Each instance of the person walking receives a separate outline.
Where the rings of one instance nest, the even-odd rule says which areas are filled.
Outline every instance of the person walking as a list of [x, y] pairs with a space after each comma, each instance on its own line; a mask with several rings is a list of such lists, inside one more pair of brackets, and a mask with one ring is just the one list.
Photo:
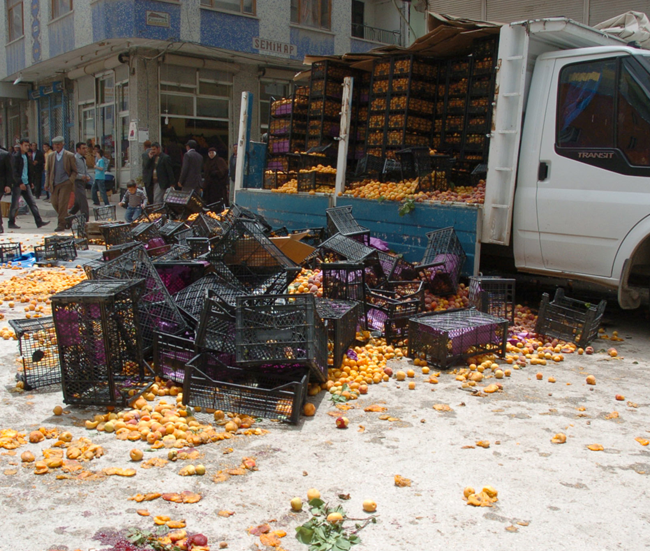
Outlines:
[[61, 136], [56, 136], [52, 141], [54, 152], [49, 159], [48, 166], [46, 173], [46, 188], [51, 194], [51, 202], [57, 213], [58, 217], [58, 223], [55, 232], [65, 231], [66, 221], [68, 214], [68, 206], [70, 198], [77, 176], [77, 164], [74, 154], [64, 149], [64, 138]]
[[[13, 180], [11, 160], [11, 154], [6, 150], [0, 147], [0, 190], [2, 190], [4, 194], [10, 194], [12, 190]], [[2, 213], [0, 209], [0, 234], [4, 233], [4, 229], [2, 219]]]
[[86, 183], [91, 180], [86, 163], [86, 156], [88, 152], [86, 143], [79, 141], [76, 145], [76, 152], [75, 157], [77, 168], [77, 176], [75, 181], [74, 194], [74, 204], [72, 208], [69, 212], [69, 215], [74, 215], [80, 211], [85, 215], [86, 220], [90, 220], [89, 213], [89, 207], [86, 194]]
[[36, 199], [39, 199], [41, 195], [43, 184], [43, 176], [45, 168], [45, 156], [43, 152], [39, 150], [36, 142], [32, 142], [31, 145], [30, 156], [30, 160], [34, 167], [34, 171], [33, 194]]
[[135, 181], [131, 180], [127, 185], [127, 190], [120, 204], [122, 207], [126, 208], [125, 219], [126, 223], [131, 223], [141, 216], [143, 210], [147, 203], [147, 198], [146, 194], [142, 189], [138, 189]]
[[154, 141], [149, 152], [149, 162], [146, 168], [151, 171], [152, 178], [153, 198], [153, 204], [162, 204], [164, 201], [164, 196], [167, 189], [174, 186], [175, 180], [171, 158], [167, 154], [163, 153], [160, 143]]
[[44, 162], [44, 172], [42, 178], [42, 189], [45, 194], [45, 199], [46, 201], [50, 200], [50, 192], [46, 188], [46, 178], [48, 167], [48, 163], [54, 153], [50, 144], [46, 142], [43, 144]]
[[95, 168], [94, 179], [91, 190], [91, 195], [94, 205], [99, 206], [100, 204], [98, 194], [98, 190], [101, 195], [105, 205], [110, 205], [106, 189], [105, 180], [105, 175], [108, 165], [108, 160], [103, 155], [103, 151], [100, 149], [95, 149]]
[[228, 172], [228, 167], [224, 159], [219, 156], [215, 148], [210, 148], [208, 152], [208, 158], [204, 165], [204, 175], [203, 198], [207, 204], [211, 204], [221, 202], [223, 207], [227, 207], [229, 204], [228, 181], [229, 183]]
[[12, 174], [13, 178], [12, 187], [12, 197], [9, 215], [8, 227], [11, 229], [21, 229], [16, 225], [15, 221], [19, 205], [19, 200], [21, 196], [23, 197], [33, 215], [37, 228], [43, 227], [49, 224], [49, 221], [44, 221], [41, 216], [31, 191], [31, 188], [34, 181], [34, 167], [29, 158], [29, 153], [30, 143], [28, 139], [24, 138], [20, 140], [20, 150], [12, 158]]
[[141, 156], [142, 160], [142, 178], [148, 201], [151, 204], [155, 204], [154, 197], [152, 175], [152, 169], [150, 165], [152, 142], [150, 140], [146, 140], [143, 144], [144, 151]]
[[202, 186], [202, 178], [201, 174], [203, 165], [203, 156], [195, 150], [199, 146], [195, 140], [189, 140], [186, 145], [186, 152], [183, 158], [180, 177], [178, 184], [184, 191], [193, 190], [200, 191]]

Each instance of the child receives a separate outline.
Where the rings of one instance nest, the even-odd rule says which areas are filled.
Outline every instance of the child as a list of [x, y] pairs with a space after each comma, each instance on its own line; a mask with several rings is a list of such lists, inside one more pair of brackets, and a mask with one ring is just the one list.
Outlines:
[[137, 188], [135, 181], [131, 180], [127, 185], [127, 190], [120, 204], [122, 207], [126, 208], [125, 220], [127, 223], [131, 223], [136, 219], [140, 217], [142, 213], [142, 209], [146, 206], [147, 200], [145, 192], [142, 190]]

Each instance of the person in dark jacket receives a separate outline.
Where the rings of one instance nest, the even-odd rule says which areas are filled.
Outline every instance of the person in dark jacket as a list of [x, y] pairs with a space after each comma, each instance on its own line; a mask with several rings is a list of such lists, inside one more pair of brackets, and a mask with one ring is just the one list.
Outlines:
[[202, 176], [203, 156], [195, 150], [199, 146], [195, 140], [189, 140], [186, 145], [186, 152], [183, 158], [181, 172], [178, 183], [182, 190], [200, 190], [202, 186]]
[[32, 142], [29, 156], [34, 168], [33, 196], [37, 199], [39, 199], [42, 191], [43, 183], [43, 175], [45, 167], [45, 156], [43, 151], [39, 150], [36, 142]]
[[152, 173], [153, 204], [162, 204], [164, 200], [164, 195], [167, 189], [174, 186], [176, 182], [171, 159], [167, 154], [163, 153], [160, 143], [154, 141], [149, 152], [149, 161], [146, 169]]
[[228, 183], [228, 167], [224, 159], [219, 156], [215, 148], [210, 148], [208, 152], [208, 157], [204, 164], [204, 174], [203, 197], [204, 201], [208, 204], [212, 204], [221, 201], [224, 207], [229, 206]]
[[43, 221], [31, 191], [31, 187], [34, 181], [34, 167], [29, 158], [29, 151], [30, 143], [28, 139], [24, 138], [20, 140], [20, 150], [11, 157], [13, 182], [12, 189], [12, 200], [10, 210], [8, 227], [11, 229], [21, 229], [15, 224], [15, 220], [19, 204], [19, 197], [23, 197], [33, 215], [37, 228], [40, 228], [49, 224], [49, 221]]
[[[7, 150], [0, 148], [0, 190], [3, 190], [4, 194], [10, 194], [12, 190], [13, 177], [12, 172], [11, 155]], [[0, 211], [0, 234], [4, 233], [1, 209]]]

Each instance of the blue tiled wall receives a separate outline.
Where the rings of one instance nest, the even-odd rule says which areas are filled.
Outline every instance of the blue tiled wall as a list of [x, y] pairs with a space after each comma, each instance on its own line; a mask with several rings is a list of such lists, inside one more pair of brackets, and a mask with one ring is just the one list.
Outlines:
[[25, 58], [25, 40], [23, 39], [6, 46], [7, 70], [7, 74], [10, 75], [25, 68], [26, 61]]
[[[104, 0], [93, 4], [92, 10], [93, 39], [97, 41], [114, 38], [130, 38], [134, 37], [161, 40], [180, 39], [180, 30], [181, 6], [153, 0]], [[170, 18], [170, 27], [161, 27], [146, 25], [146, 11], [153, 11], [169, 13]]]
[[290, 32], [291, 40], [291, 44], [295, 44], [298, 48], [298, 52], [294, 59], [302, 59], [307, 55], [332, 55], [336, 52], [334, 51], [335, 41], [335, 36], [330, 34], [323, 33], [306, 29], [292, 27]]
[[53, 22], [48, 25], [49, 41], [49, 58], [54, 57], [72, 50], [75, 48], [75, 38], [74, 15], [72, 14], [61, 18]]
[[259, 36], [259, 20], [249, 17], [244, 17], [232, 14], [203, 9], [201, 12], [201, 44], [244, 52], [253, 53], [258, 53], [253, 47], [253, 38]]
[[381, 44], [369, 42], [367, 41], [359, 40], [352, 38], [350, 41], [350, 53], [363, 53], [367, 52], [372, 49], [382, 46]]

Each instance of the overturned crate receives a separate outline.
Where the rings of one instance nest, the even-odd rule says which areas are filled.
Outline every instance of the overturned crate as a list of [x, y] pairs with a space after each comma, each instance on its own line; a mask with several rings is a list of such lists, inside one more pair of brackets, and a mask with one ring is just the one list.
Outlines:
[[203, 212], [205, 204], [199, 195], [193, 190], [177, 190], [170, 187], [166, 192], [164, 198], [164, 203], [167, 210], [184, 219], [193, 214]]
[[313, 380], [324, 383], [327, 379], [327, 333], [316, 308], [315, 299], [312, 295], [266, 295], [241, 297], [237, 299], [236, 322], [236, 360], [238, 366], [283, 365], [304, 365], [310, 368]]
[[192, 261], [182, 261], [174, 260], [160, 261], [159, 257], [154, 259], [154, 267], [171, 296], [179, 292], [203, 277], [205, 273], [205, 264], [200, 262]]
[[61, 371], [59, 363], [59, 353], [54, 323], [52, 316], [35, 319], [29, 319], [9, 320], [9, 324], [14, 331], [18, 340], [20, 356], [22, 360], [22, 365], [16, 377], [18, 381], [23, 383], [25, 391], [61, 383]]
[[130, 280], [145, 279], [145, 289], [137, 304], [139, 314], [140, 332], [140, 337], [145, 354], [153, 347], [154, 333], [159, 332], [170, 334], [177, 334], [187, 329], [186, 321], [171, 297], [142, 244], [138, 246], [109, 262], [105, 263], [95, 271], [95, 278], [100, 279], [123, 279]]
[[461, 273], [466, 260], [466, 255], [453, 227], [449, 227], [427, 233], [428, 243], [422, 261], [418, 267], [419, 272], [423, 274], [422, 278], [429, 289], [433, 294], [444, 296], [456, 293]]
[[408, 337], [409, 319], [417, 314], [422, 310], [424, 301], [424, 290], [422, 281], [412, 282], [386, 282], [381, 289], [366, 288], [366, 316], [368, 330], [383, 332], [388, 345], [399, 343]]
[[116, 205], [107, 205], [105, 206], [93, 207], [93, 212], [95, 221], [117, 221]]
[[484, 276], [470, 277], [469, 288], [469, 305], [480, 311], [491, 314], [495, 316], [507, 319], [514, 326], [516, 305], [515, 298], [515, 280], [506, 278]]
[[359, 225], [352, 215], [352, 206], [348, 206], [334, 207], [326, 209], [327, 223], [327, 230], [330, 237], [338, 233], [361, 243], [367, 246], [370, 242], [370, 230]]
[[542, 296], [535, 332], [539, 334], [575, 343], [580, 347], [586, 347], [597, 337], [600, 324], [607, 304], [606, 300], [602, 300], [597, 304], [584, 302], [565, 296], [563, 289], [557, 288], [552, 302], [546, 292]]
[[144, 292], [145, 280], [139, 279], [131, 281], [85, 281], [52, 297], [52, 309], [58, 344], [64, 400], [65, 404], [123, 406], [149, 388], [153, 381], [153, 373], [144, 362], [137, 304]]
[[159, 377], [170, 380], [178, 384], [183, 384], [186, 364], [196, 355], [195, 342], [183, 335], [173, 335], [161, 333], [154, 333], [153, 358], [153, 367], [156, 374]]
[[22, 255], [21, 244], [19, 243], [0, 243], [0, 263], [4, 263], [11, 262]]
[[413, 317], [409, 320], [408, 339], [408, 357], [426, 359], [431, 366], [445, 369], [472, 357], [490, 353], [503, 357], [505, 355], [508, 335], [508, 321], [473, 309], [430, 313]]
[[131, 229], [131, 224], [125, 223], [113, 223], [111, 224], [104, 224], [100, 226], [100, 230], [103, 237], [106, 248], [108, 249], [114, 246], [126, 244], [132, 242]]
[[230, 412], [235, 414], [284, 421], [294, 424], [298, 423], [301, 410], [307, 395], [309, 376], [309, 371], [305, 368], [272, 367], [264, 369], [246, 369], [226, 365], [214, 354], [203, 352], [193, 359], [187, 364], [183, 390], [183, 404], [208, 410], [212, 409]]
[[348, 301], [354, 301], [363, 303], [365, 299], [365, 278], [366, 272], [363, 263], [337, 262], [323, 262], [320, 266], [322, 277], [322, 285], [323, 295], [325, 298]]
[[62, 236], [47, 237], [43, 246], [34, 246], [34, 252], [35, 258], [38, 263], [57, 261], [71, 261], [77, 258], [77, 251], [74, 238]]
[[229, 364], [233, 364], [235, 360], [236, 348], [236, 318], [233, 312], [230, 308], [213, 295], [205, 300], [197, 332], [196, 345], [198, 350], [209, 351], [215, 353], [221, 354], [224, 361]]
[[318, 314], [323, 321], [328, 335], [328, 355], [332, 360], [331, 365], [328, 357], [328, 363], [331, 367], [339, 368], [344, 357], [350, 345], [354, 342], [361, 312], [362, 312], [362, 304], [353, 302], [327, 299], [316, 299], [316, 305]]

